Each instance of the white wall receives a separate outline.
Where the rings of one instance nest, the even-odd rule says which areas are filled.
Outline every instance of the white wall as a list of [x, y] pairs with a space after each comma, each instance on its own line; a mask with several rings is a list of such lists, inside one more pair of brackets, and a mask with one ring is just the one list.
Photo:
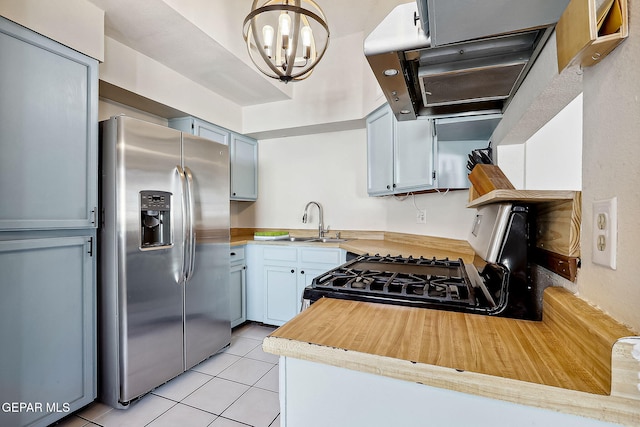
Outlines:
[[496, 148], [497, 154], [497, 164], [505, 175], [516, 189], [525, 189], [525, 143], [520, 144], [501, 145]]
[[498, 165], [516, 189], [543, 190], [573, 190], [580, 191], [582, 187], [582, 131], [583, 111], [582, 106], [583, 98], [581, 93], [555, 116], [525, 142], [521, 144], [501, 145], [497, 147], [498, 157]]
[[5, 17], [91, 57], [100, 61], [104, 60], [104, 12], [93, 4], [83, 0], [0, 0], [0, 15]]
[[[579, 290], [582, 297], [598, 305], [618, 319], [630, 325], [636, 332], [640, 332], [640, 264], [638, 257], [640, 242], [640, 192], [638, 188], [640, 181], [640, 80], [637, 75], [640, 64], [640, 33], [630, 30], [628, 39], [597, 65], [584, 69], [583, 82], [584, 99], [583, 192], [583, 214], [581, 243], [582, 267], [578, 280]], [[592, 263], [592, 202], [613, 197], [618, 197], [618, 225], [617, 270], [612, 270]], [[629, 7], [629, 25], [640, 22], [640, 7]]]
[[183, 76], [169, 68], [109, 37], [105, 37], [105, 61], [99, 67], [99, 79], [149, 99], [226, 128], [240, 132], [242, 127], [242, 118], [241, 107]]
[[582, 107], [583, 97], [581, 93], [525, 143], [525, 188], [533, 190], [574, 190], [578, 191], [582, 189], [582, 127], [583, 111]]
[[98, 106], [98, 120], [101, 121], [106, 120], [113, 116], [123, 114], [135, 118], [149, 122], [165, 126], [168, 126], [168, 120], [164, 118], [118, 103], [108, 99], [100, 98]]
[[358, 33], [331, 40], [331, 47], [306, 81], [290, 83], [293, 87], [293, 98], [289, 100], [243, 107], [243, 133], [249, 134], [324, 125], [363, 119], [376, 105], [377, 94], [374, 89], [375, 79], [362, 52], [363, 34]]
[[[450, 192], [446, 194], [425, 194], [401, 198], [391, 197], [371, 197], [367, 196], [366, 129], [355, 130], [264, 140], [259, 141], [259, 200], [253, 203], [238, 202], [233, 208], [232, 226], [239, 227], [317, 229], [317, 214], [314, 207], [309, 225], [301, 222], [303, 210], [307, 202], [315, 200], [324, 206], [324, 223], [332, 229], [390, 231], [462, 239], [466, 239], [475, 211], [465, 207], [468, 197], [468, 191]], [[416, 224], [416, 207], [427, 210], [427, 224]]]

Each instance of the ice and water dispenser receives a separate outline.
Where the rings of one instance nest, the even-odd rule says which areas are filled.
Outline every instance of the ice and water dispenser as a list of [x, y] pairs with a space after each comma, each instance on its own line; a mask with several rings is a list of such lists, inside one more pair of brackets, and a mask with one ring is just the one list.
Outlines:
[[140, 191], [140, 205], [141, 209], [140, 216], [140, 249], [157, 249], [170, 246], [172, 245], [171, 220], [171, 193], [159, 191]]

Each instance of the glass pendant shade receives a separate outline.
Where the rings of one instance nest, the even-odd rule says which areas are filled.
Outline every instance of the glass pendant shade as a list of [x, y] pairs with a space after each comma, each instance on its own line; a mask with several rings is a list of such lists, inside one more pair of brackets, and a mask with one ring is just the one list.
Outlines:
[[312, 0], [254, 0], [250, 12], [245, 19], [243, 29], [243, 34], [251, 60], [261, 72], [268, 76], [285, 82], [302, 80], [309, 76], [315, 66], [323, 56], [328, 46], [330, 32], [323, 13], [319, 6]]

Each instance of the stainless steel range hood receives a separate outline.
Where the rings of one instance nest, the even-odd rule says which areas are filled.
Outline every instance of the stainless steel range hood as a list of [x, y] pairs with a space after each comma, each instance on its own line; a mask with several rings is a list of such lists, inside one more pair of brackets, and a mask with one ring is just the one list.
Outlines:
[[399, 5], [369, 34], [364, 43], [364, 52], [387, 99], [398, 120], [413, 120], [419, 115], [437, 117], [502, 112], [526, 75], [549, 36], [569, 0], [494, 0], [453, 2], [449, 0], [417, 0], [417, 2]]

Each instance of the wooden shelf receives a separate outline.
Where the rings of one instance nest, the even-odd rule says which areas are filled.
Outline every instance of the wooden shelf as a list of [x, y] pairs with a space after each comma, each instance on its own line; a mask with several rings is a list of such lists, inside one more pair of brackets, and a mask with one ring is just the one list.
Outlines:
[[569, 66], [578, 64], [582, 67], [594, 65], [607, 55], [628, 36], [628, 19], [627, 0], [571, 0], [556, 26], [556, 33], [558, 68], [560, 72]]
[[[560, 255], [563, 262], [577, 263], [577, 260], [569, 260], [561, 257], [576, 258], [580, 256], [581, 199], [581, 192], [577, 191], [529, 190], [516, 190], [498, 189], [490, 192], [471, 201], [466, 207], [475, 208], [488, 204], [506, 202], [518, 202], [536, 205], [536, 247], [545, 251]], [[567, 271], [563, 272], [558, 266], [562, 264], [557, 259], [553, 262], [544, 262], [543, 266], [571, 280], [575, 280], [575, 274], [567, 276]], [[554, 257], [546, 257], [547, 260]]]
[[580, 196], [580, 192], [576, 191], [539, 190], [522, 190], [498, 189], [477, 198], [469, 202], [467, 208], [476, 208], [483, 205], [495, 203], [514, 201], [533, 203], [538, 203], [560, 201], [573, 201]]

